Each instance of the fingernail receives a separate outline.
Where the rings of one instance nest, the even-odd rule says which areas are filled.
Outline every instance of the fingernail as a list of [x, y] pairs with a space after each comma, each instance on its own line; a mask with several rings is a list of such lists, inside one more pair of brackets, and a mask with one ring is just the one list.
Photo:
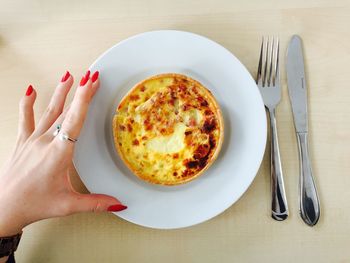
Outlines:
[[89, 79], [90, 74], [90, 70], [88, 70], [85, 75], [85, 78]]
[[94, 73], [91, 78], [91, 79], [93, 83], [98, 79], [99, 75], [99, 71], [98, 71], [94, 72]]
[[71, 75], [69, 71], [66, 71], [66, 72], [63, 76], [61, 80], [61, 82], [65, 82], [70, 76]]
[[83, 76], [80, 82], [80, 86], [84, 86], [86, 84], [89, 79], [90, 74], [90, 70], [88, 70], [85, 75], [86, 76]]
[[114, 204], [116, 205], [112, 205], [108, 207], [107, 211], [114, 212], [122, 211], [123, 210], [127, 209], [127, 206], [125, 206], [121, 204]]
[[33, 89], [32, 85], [29, 85], [26, 92], [26, 96], [30, 96], [32, 94], [33, 90]]

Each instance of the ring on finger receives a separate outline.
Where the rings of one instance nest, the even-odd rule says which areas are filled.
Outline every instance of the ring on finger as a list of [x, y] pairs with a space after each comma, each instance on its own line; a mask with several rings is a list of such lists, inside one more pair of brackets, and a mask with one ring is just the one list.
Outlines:
[[63, 141], [77, 142], [78, 140], [74, 138], [72, 138], [66, 133], [62, 131], [61, 130], [61, 124], [58, 124], [56, 127], [56, 129], [54, 133], [53, 132], [53, 136], [57, 136], [58, 135], [60, 140]]
[[61, 128], [61, 124], [58, 124], [56, 127], [56, 129], [53, 134], [54, 138], [55, 137], [60, 133]]

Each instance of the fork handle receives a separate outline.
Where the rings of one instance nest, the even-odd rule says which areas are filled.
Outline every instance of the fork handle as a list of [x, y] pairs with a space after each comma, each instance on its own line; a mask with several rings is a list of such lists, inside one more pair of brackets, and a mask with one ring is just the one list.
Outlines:
[[318, 222], [320, 215], [320, 205], [315, 183], [313, 178], [308, 148], [308, 138], [307, 133], [297, 133], [298, 144], [300, 163], [300, 181], [299, 185], [300, 203], [300, 214], [305, 223], [310, 226], [314, 226]]
[[286, 219], [289, 213], [288, 210], [288, 206], [285, 191], [281, 162], [279, 147], [277, 131], [276, 119], [275, 114], [275, 109], [269, 109], [271, 141], [271, 184], [272, 206], [272, 215], [271, 213], [272, 218], [278, 221], [282, 221]]

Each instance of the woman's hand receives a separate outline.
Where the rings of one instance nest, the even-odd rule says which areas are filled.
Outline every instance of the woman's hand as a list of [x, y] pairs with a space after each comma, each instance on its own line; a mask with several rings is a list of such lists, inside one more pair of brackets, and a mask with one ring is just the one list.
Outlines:
[[58, 124], [62, 124], [61, 131], [68, 134], [72, 138], [78, 138], [81, 129], [91, 100], [99, 87], [99, 73], [95, 72], [91, 77], [89, 72], [82, 78], [70, 107], [63, 112], [66, 97], [73, 84], [73, 76], [67, 71], [58, 85], [45, 112], [35, 128], [33, 107], [37, 94], [31, 85], [20, 103], [20, 115], [18, 137], [14, 151], [9, 160], [0, 171], [0, 236], [8, 236], [16, 234], [21, 231], [23, 227], [33, 222], [47, 218], [69, 215], [77, 212], [94, 211], [120, 211], [126, 209], [115, 197], [99, 194], [80, 194], [73, 189], [69, 179], [68, 168], [72, 160], [74, 148], [74, 142], [60, 140], [58, 135], [54, 138], [53, 134]]

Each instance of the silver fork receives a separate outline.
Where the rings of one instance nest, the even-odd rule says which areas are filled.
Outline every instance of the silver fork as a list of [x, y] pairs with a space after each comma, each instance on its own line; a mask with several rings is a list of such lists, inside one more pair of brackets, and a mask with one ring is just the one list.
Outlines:
[[272, 212], [271, 216], [276, 220], [281, 221], [285, 220], [289, 214], [283, 178], [277, 131], [276, 120], [275, 114], [277, 105], [278, 105], [281, 99], [280, 77], [279, 64], [279, 39], [274, 37], [268, 38], [263, 37], [261, 47], [257, 78], [257, 83], [270, 119], [271, 163], [271, 183], [272, 205]]

